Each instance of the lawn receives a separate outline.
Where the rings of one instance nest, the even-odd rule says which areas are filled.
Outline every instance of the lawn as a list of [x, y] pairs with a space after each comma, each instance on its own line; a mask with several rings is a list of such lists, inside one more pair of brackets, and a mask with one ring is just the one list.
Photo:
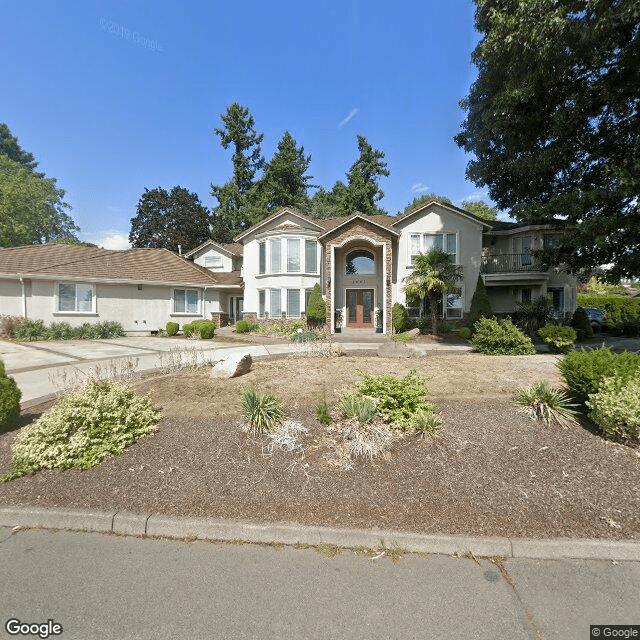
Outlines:
[[[531, 421], [510, 402], [515, 390], [545, 379], [558, 386], [560, 380], [554, 355], [510, 357], [461, 353], [397, 359], [376, 357], [290, 358], [255, 362], [249, 375], [229, 380], [213, 380], [207, 369], [146, 377], [135, 384], [141, 393], [148, 393], [164, 416], [156, 433], [135, 443], [122, 456], [109, 458], [91, 471], [44, 471], [0, 485], [0, 504], [120, 510], [144, 513], [222, 517], [258, 521], [284, 521], [312, 525], [395, 528], [414, 532], [509, 536], [555, 537], [564, 536], [640, 539], [640, 456], [638, 450], [602, 439], [587, 421], [564, 428]], [[323, 395], [333, 407], [341, 391], [360, 379], [358, 371], [403, 376], [413, 368], [432, 377], [430, 400], [437, 403], [443, 426], [435, 436], [421, 439], [412, 434], [395, 434], [388, 456], [372, 461], [346, 461], [341, 451], [342, 435], [336, 425], [323, 426], [316, 420], [315, 405]], [[296, 451], [269, 450], [267, 437], [250, 435], [243, 428], [238, 396], [246, 383], [281, 395], [287, 417], [300, 421], [308, 429]], [[8, 470], [13, 431], [0, 435], [0, 472]], [[32, 408], [21, 424], [36, 418]]]

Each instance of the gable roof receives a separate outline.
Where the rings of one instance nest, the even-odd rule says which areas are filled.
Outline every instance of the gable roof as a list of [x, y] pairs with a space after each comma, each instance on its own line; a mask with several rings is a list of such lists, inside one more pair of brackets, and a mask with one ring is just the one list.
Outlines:
[[188, 258], [206, 247], [210, 246], [218, 250], [221, 250], [233, 256], [243, 256], [243, 244], [235, 243], [220, 244], [210, 239], [209, 239], [183, 255]]
[[318, 223], [318, 222], [306, 216], [296, 209], [289, 207], [283, 207], [267, 217], [260, 222], [250, 227], [237, 236], [233, 239], [237, 242], [250, 234], [255, 232], [270, 222], [287, 213], [296, 217], [302, 221], [315, 227], [319, 230], [323, 229]]
[[435, 204], [452, 212], [458, 215], [460, 215], [483, 225], [487, 229], [491, 229], [493, 225], [490, 222], [454, 205], [445, 204], [436, 199], [431, 199], [422, 203], [405, 213], [394, 217], [393, 226], [405, 220], [410, 217], [419, 213], [424, 209], [429, 207]]
[[0, 249], [0, 274], [4, 274], [34, 278], [67, 278], [93, 280], [147, 282], [171, 284], [216, 285], [222, 283], [218, 275], [166, 249], [133, 249], [118, 251], [66, 245], [49, 244], [47, 245], [34, 245]]
[[383, 215], [371, 216], [358, 212], [357, 212], [350, 216], [344, 216], [337, 218], [333, 218], [322, 221], [327, 223], [324, 233], [318, 237], [322, 238], [335, 231], [341, 227], [349, 224], [358, 219], [362, 220], [379, 227], [393, 235], [398, 236], [401, 234], [395, 229], [391, 228], [389, 221], [394, 219], [392, 217]]

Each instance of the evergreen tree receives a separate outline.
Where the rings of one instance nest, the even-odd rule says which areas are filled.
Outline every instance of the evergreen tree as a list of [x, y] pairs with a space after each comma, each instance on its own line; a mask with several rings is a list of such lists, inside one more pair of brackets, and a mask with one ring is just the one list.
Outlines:
[[315, 284], [310, 295], [305, 315], [308, 323], [313, 326], [317, 326], [326, 322], [326, 304], [322, 297], [320, 286], [319, 284]]
[[305, 210], [311, 218], [323, 219], [347, 215], [351, 215], [343, 208], [347, 187], [342, 181], [337, 181], [330, 192], [321, 187], [314, 194]]
[[434, 193], [429, 193], [414, 198], [411, 203], [408, 204], [401, 213], [406, 213], [426, 202], [434, 200], [440, 203], [445, 205], [454, 206], [453, 201], [449, 197], [445, 196], [440, 196]]
[[303, 147], [297, 147], [296, 142], [292, 135], [286, 130], [279, 142], [277, 150], [270, 162], [266, 164], [264, 174], [258, 184], [261, 199], [267, 211], [270, 212], [284, 206], [304, 208], [308, 206], [309, 200], [307, 192], [310, 187], [309, 182], [312, 177], [305, 174], [311, 162], [311, 156], [305, 156]]
[[367, 214], [379, 214], [385, 212], [377, 207], [376, 203], [384, 197], [384, 192], [379, 188], [378, 179], [383, 176], [389, 176], [390, 173], [385, 162], [383, 162], [384, 152], [374, 149], [362, 135], [357, 135], [359, 156], [346, 175], [348, 180], [343, 200], [341, 206], [344, 215], [350, 215], [357, 211]]
[[467, 320], [467, 324], [472, 330], [474, 325], [479, 319], [481, 317], [485, 317], [489, 318], [493, 316], [493, 313], [483, 280], [481, 275], [478, 275], [477, 285], [472, 298], [470, 310], [470, 314]]
[[256, 175], [264, 166], [264, 159], [261, 152], [262, 135], [256, 132], [254, 119], [247, 108], [235, 102], [220, 116], [224, 127], [214, 129], [214, 133], [219, 136], [221, 145], [225, 149], [232, 148], [233, 175], [229, 181], [222, 185], [211, 185], [213, 195], [219, 203], [214, 212], [216, 217], [223, 221], [230, 234], [234, 236], [259, 221], [266, 213], [259, 205], [259, 191], [256, 187]]
[[201, 204], [197, 195], [180, 186], [174, 186], [170, 193], [160, 187], [151, 190], [146, 189], [137, 206], [137, 215], [131, 219], [131, 231], [129, 235], [129, 241], [134, 248], [165, 248], [177, 253], [179, 245], [184, 252], [194, 248], [210, 238], [210, 217], [207, 208]]

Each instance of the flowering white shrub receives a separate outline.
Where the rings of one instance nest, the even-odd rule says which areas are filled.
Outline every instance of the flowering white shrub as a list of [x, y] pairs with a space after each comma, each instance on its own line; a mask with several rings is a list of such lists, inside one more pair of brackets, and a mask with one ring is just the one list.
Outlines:
[[20, 432], [12, 449], [11, 471], [1, 478], [5, 481], [43, 469], [59, 468], [64, 469], [74, 467], [88, 469], [97, 465], [109, 455], [119, 455], [136, 440], [153, 432], [161, 415], [154, 410], [150, 399], [137, 396], [130, 385], [124, 385], [109, 381], [97, 381], [93, 380], [79, 391], [68, 394], [46, 414]]
[[606, 379], [598, 391], [590, 396], [586, 404], [591, 410], [589, 417], [597, 423], [607, 434], [627, 438], [640, 439], [640, 381], [632, 380], [625, 382], [616, 377]]

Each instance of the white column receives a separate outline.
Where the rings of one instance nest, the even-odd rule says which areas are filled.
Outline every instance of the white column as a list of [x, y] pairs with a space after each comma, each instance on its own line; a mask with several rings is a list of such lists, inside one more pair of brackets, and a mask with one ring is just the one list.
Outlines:
[[382, 258], [383, 264], [383, 299], [382, 303], [383, 323], [383, 334], [387, 335], [387, 313], [386, 315], [387, 307], [387, 270], [386, 259], [387, 245], [385, 241], [383, 244]]
[[331, 258], [330, 261], [331, 265], [330, 274], [329, 299], [330, 319], [330, 333], [335, 335], [335, 297], [334, 293], [335, 285], [335, 245], [330, 245], [330, 254]]

